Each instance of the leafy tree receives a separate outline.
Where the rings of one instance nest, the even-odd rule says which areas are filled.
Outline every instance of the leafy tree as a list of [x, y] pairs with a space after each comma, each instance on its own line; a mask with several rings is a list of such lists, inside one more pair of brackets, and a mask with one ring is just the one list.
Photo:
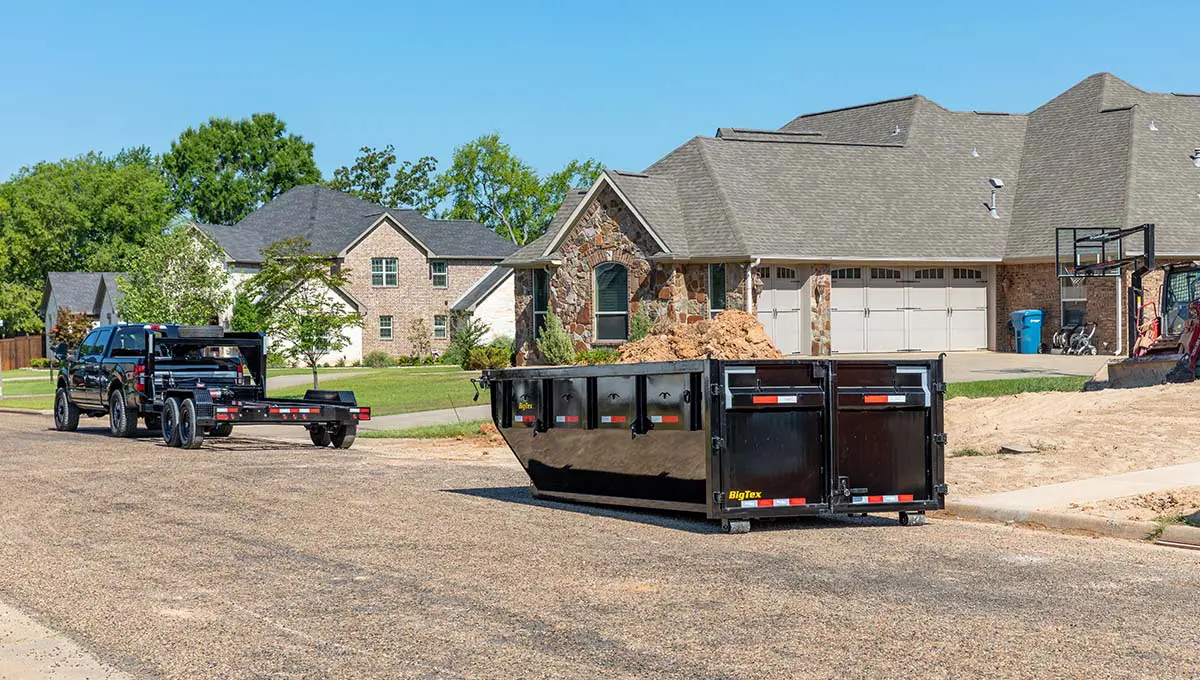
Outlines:
[[172, 214], [169, 191], [163, 179], [157, 159], [144, 146], [107, 156], [95, 152], [56, 162], [45, 162], [21, 169], [7, 182], [0, 184], [0, 280], [40, 288], [48, 271], [114, 271], [122, 253], [129, 253], [165, 229]]
[[442, 198], [433, 180], [438, 160], [431, 156], [424, 156], [415, 161], [404, 161], [398, 164], [393, 145], [389, 145], [380, 150], [365, 146], [360, 148], [360, 154], [351, 167], [342, 166], [335, 170], [333, 179], [328, 182], [328, 187], [356, 195], [365, 200], [389, 207], [412, 208], [430, 215]]
[[576, 358], [576, 353], [571, 339], [564, 327], [560, 318], [551, 311], [546, 317], [546, 321], [540, 336], [536, 342], [537, 348], [543, 359], [549, 365], [572, 365]]
[[230, 323], [230, 330], [237, 332], [262, 332], [263, 322], [259, 308], [244, 286], [239, 286], [234, 295]]
[[0, 330], [0, 337], [4, 337], [19, 334], [32, 334], [42, 332], [43, 324], [36, 311], [40, 303], [40, 292], [35, 289], [20, 284], [0, 282], [0, 321], [3, 321], [3, 326]]
[[60, 307], [56, 316], [56, 324], [48, 331], [52, 344], [65, 343], [69, 349], [75, 349], [81, 344], [93, 327], [92, 319], [86, 313], [76, 313]]
[[127, 261], [127, 273], [117, 277], [117, 284], [122, 296], [116, 303], [118, 311], [125, 320], [134, 323], [162, 323], [200, 325], [212, 323], [228, 308], [232, 298], [229, 288], [229, 276], [222, 265], [219, 251], [209, 239], [197, 237], [193, 229], [179, 228], [170, 233], [152, 238], [136, 255]]
[[573, 161], [562, 170], [541, 179], [533, 168], [514, 156], [509, 145], [501, 141], [499, 134], [489, 134], [456, 148], [451, 167], [437, 177], [439, 190], [451, 203], [445, 216], [454, 219], [470, 219], [478, 221], [519, 246], [535, 239], [543, 233], [569, 189], [590, 185], [604, 168], [595, 160]]
[[344, 304], [331, 293], [331, 289], [347, 285], [350, 270], [333, 268], [331, 255], [312, 253], [310, 242], [302, 238], [291, 238], [269, 246], [262, 251], [264, 258], [261, 269], [245, 282], [245, 292], [255, 300], [265, 330], [283, 356], [294, 362], [302, 363], [312, 370], [314, 390], [319, 386], [317, 368], [322, 358], [349, 345], [348, 328], [362, 325], [362, 317], [356, 312], [347, 310]]
[[320, 173], [313, 158], [313, 146], [298, 135], [288, 133], [284, 122], [271, 113], [258, 113], [238, 120], [214, 117], [197, 128], [187, 128], [171, 146], [171, 150], [162, 157], [162, 163], [176, 207], [189, 212], [196, 219], [204, 223], [229, 224], [237, 222], [258, 207], [294, 186], [320, 182]]
[[407, 337], [412, 354], [419, 358], [423, 358], [432, 354], [432, 347], [431, 340], [432, 330], [427, 320], [421, 316], [412, 320], [410, 327], [409, 332]]

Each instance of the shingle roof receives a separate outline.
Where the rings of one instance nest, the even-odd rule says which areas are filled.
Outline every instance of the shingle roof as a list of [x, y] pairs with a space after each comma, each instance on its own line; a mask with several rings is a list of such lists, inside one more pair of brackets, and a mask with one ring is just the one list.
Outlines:
[[[715, 137], [694, 137], [640, 173], [606, 173], [677, 257], [728, 258], [995, 260], [1045, 259], [1053, 257], [1055, 227], [1114, 227], [1156, 222], [1159, 254], [1200, 255], [1200, 171], [1186, 157], [1200, 146], [1200, 97], [1143, 92], [1108, 73], [1091, 76], [1028, 115], [951, 111], [919, 95], [798, 117], [775, 132], [722, 127]], [[540, 259], [551, 238], [544, 237], [505, 262], [515, 266]], [[999, 220], [988, 215], [992, 176], [1005, 182], [997, 197]]]
[[473, 311], [477, 305], [485, 299], [494, 290], [513, 274], [513, 270], [507, 267], [498, 266], [493, 268], [472, 287], [461, 296], [450, 308], [454, 311]]
[[345, 193], [315, 185], [301, 185], [286, 191], [233, 226], [196, 225], [208, 234], [236, 261], [261, 262], [261, 249], [286, 238], [303, 237], [310, 241], [314, 252], [340, 253], [386, 213], [399, 223], [427, 248], [431, 257], [464, 257], [499, 260], [516, 250], [512, 244], [477, 222], [469, 220], [430, 220], [414, 210], [387, 208]]
[[97, 314], [98, 295], [102, 281], [111, 286], [114, 298], [117, 298], [116, 277], [121, 273], [113, 272], [48, 272], [40, 310], [44, 316], [50, 293], [54, 293], [56, 305], [75, 313]]

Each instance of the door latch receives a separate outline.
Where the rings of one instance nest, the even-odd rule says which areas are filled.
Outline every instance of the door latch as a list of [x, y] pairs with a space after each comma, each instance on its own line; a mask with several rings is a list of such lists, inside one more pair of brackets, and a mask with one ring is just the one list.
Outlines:
[[948, 442], [947, 433], [937, 433], [933, 435], [932, 439], [935, 444], [944, 445]]
[[712, 448], [714, 452], [724, 449], [725, 443], [724, 439], [720, 437], [712, 437]]

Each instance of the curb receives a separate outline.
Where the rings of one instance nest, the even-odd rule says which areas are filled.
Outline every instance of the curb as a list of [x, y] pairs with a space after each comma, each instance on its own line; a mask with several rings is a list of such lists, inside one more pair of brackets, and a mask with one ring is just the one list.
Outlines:
[[8, 413], [24, 415], [32, 415], [53, 416], [53, 410], [40, 410], [24, 409], [0, 407], [0, 413]]
[[1169, 525], [1165, 527], [1155, 522], [1138, 521], [1046, 510], [1026, 510], [982, 505], [968, 502], [946, 502], [946, 511], [956, 517], [1010, 523], [1020, 523], [1057, 530], [1084, 532], [1131, 540], [1153, 540], [1159, 544], [1177, 547], [1200, 549], [1200, 528], [1182, 525]]

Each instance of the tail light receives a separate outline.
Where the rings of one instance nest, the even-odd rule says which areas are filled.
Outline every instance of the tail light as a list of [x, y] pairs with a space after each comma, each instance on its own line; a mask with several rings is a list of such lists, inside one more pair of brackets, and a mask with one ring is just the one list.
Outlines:
[[236, 370], [237, 374], [236, 383], [238, 385], [242, 385], [246, 384], [244, 376], [244, 366], [239, 362], [236, 366]]
[[145, 381], [145, 366], [140, 364], [134, 366], [133, 370], [134, 386], [135, 391], [140, 392], [146, 392]]

